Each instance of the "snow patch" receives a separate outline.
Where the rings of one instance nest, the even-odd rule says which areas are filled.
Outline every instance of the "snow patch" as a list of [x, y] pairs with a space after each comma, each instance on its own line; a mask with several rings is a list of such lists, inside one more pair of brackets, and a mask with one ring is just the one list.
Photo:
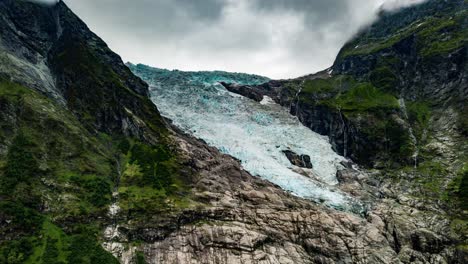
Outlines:
[[275, 104], [274, 100], [268, 96], [263, 96], [263, 98], [261, 102], [259, 103], [262, 105], [264, 105]]

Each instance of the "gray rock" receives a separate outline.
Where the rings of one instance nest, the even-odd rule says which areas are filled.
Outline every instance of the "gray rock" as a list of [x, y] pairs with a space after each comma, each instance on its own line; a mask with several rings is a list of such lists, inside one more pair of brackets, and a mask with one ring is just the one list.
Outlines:
[[310, 156], [306, 155], [300, 155], [290, 150], [283, 150], [283, 152], [292, 164], [299, 167], [311, 169], [313, 168], [313, 164], [311, 163]]

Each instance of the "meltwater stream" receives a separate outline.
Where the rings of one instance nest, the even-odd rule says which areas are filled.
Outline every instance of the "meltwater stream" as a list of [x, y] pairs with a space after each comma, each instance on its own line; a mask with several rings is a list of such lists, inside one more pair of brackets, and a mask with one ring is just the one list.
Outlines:
[[[267, 81], [264, 77], [242, 74], [233, 74], [221, 72], [191, 72], [171, 71], [152, 68], [142, 65], [130, 65], [131, 70], [150, 85], [151, 98], [158, 107], [162, 115], [172, 120], [175, 125], [195, 136], [204, 140], [210, 145], [217, 147], [221, 152], [228, 154], [240, 160], [244, 169], [255, 175], [265, 179], [298, 196], [316, 201], [338, 209], [351, 210], [356, 209], [357, 202], [340, 192], [333, 186], [337, 184], [336, 173], [341, 166], [340, 162], [346, 160], [333, 151], [327, 137], [322, 136], [305, 127], [285, 109], [267, 98], [260, 103], [229, 92], [217, 82], [228, 82], [244, 84], [257, 84]], [[310, 156], [313, 169], [303, 169], [293, 166], [282, 151], [290, 150], [300, 155], [306, 154]]]

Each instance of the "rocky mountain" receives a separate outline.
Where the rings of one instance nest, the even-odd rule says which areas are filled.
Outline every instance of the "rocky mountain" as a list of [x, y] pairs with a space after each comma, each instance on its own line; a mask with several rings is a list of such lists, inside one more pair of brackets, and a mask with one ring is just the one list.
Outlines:
[[332, 67], [322, 72], [296, 79], [275, 81], [256, 86], [244, 86], [236, 84], [223, 84], [228, 90], [258, 101], [267, 96], [284, 106], [304, 124], [314, 131], [327, 136], [337, 152], [376, 172], [384, 182], [393, 185], [390, 196], [407, 194], [418, 203], [433, 204], [449, 213], [449, 218], [463, 229], [463, 233], [466, 240], [466, 220], [466, 213], [467, 195], [466, 184], [468, 180], [466, 171], [467, 161], [466, 107], [468, 87], [467, 82], [467, 1], [428, 1], [423, 4], [394, 12], [382, 12], [378, 21], [364, 30], [343, 47]]
[[[451, 108], [454, 112], [455, 126], [459, 133], [465, 134], [465, 104], [467, 96], [466, 58], [466, 3], [462, 1], [429, 1], [421, 5], [405, 9], [397, 13], [382, 13], [380, 19], [373, 25], [359, 34], [341, 50], [334, 65], [326, 71], [290, 81], [274, 81], [252, 90], [261, 89], [260, 94], [270, 95], [281, 104], [290, 106], [293, 114], [297, 114], [301, 120], [314, 130], [330, 136], [338, 152], [370, 166], [379, 165], [377, 161], [388, 161], [401, 164], [413, 163], [418, 145], [424, 144], [423, 136], [430, 110]], [[399, 115], [400, 119], [384, 123], [378, 120], [386, 120], [389, 115]], [[406, 113], [400, 113], [403, 105], [407, 106]], [[406, 128], [394, 122], [406, 123]], [[362, 114], [368, 115], [361, 123]], [[327, 118], [321, 115], [333, 115]], [[373, 127], [377, 131], [368, 131]], [[414, 133], [410, 133], [410, 126]], [[312, 104], [315, 108], [309, 109]]]
[[[258, 100], [266, 94], [291, 111], [304, 125], [321, 134], [328, 135], [335, 150], [368, 169], [358, 169], [355, 163], [344, 162], [336, 173], [336, 190], [366, 204], [367, 209], [361, 214], [337, 210], [319, 202], [286, 192], [282, 187], [244, 170], [243, 161], [222, 153], [213, 144], [194, 138], [197, 134], [161, 116], [148, 85], [138, 77], [61, 1], [49, 7], [19, 0], [0, 0], [0, 263], [466, 263], [466, 213], [461, 210], [466, 202], [466, 116], [464, 108], [466, 95], [466, 35], [465, 1], [431, 1], [408, 12], [381, 15], [387, 30], [374, 26], [366, 33], [387, 41], [398, 32], [403, 36], [412, 35], [417, 41], [408, 44], [413, 53], [401, 55], [402, 60], [415, 59], [419, 62], [409, 74], [397, 63], [402, 83], [391, 87], [399, 92], [385, 89], [387, 81], [375, 82], [372, 73], [383, 54], [397, 55], [397, 41], [382, 49], [373, 48], [366, 53], [348, 53], [349, 44], [341, 52], [332, 70], [295, 80], [262, 82], [267, 80], [257, 76], [222, 73], [188, 73], [199, 82], [237, 82], [226, 88]], [[429, 43], [438, 43], [441, 52], [431, 55], [441, 62], [428, 67], [419, 51]], [[447, 93], [443, 100], [434, 100], [424, 92], [410, 92], [418, 83], [408, 81], [412, 75], [427, 80], [428, 94]], [[173, 82], [188, 74], [160, 70], [158, 83]], [[417, 43], [421, 29], [431, 29], [430, 39], [422, 46]], [[295, 163], [302, 153], [285, 152], [283, 158]], [[363, 45], [380, 43], [358, 35], [355, 41]], [[375, 61], [364, 67], [355, 61]], [[436, 19], [418, 27], [421, 20]], [[404, 16], [394, 24], [392, 16]], [[418, 158], [415, 169], [413, 159], [415, 153]], [[160, 113], [167, 114], [167, 108], [163, 107]]]

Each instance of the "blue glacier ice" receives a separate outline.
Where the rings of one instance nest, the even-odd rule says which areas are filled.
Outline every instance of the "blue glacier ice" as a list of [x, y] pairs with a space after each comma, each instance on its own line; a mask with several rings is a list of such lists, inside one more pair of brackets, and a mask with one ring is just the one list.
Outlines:
[[[255, 175], [265, 179], [298, 196], [320, 202], [332, 207], [343, 209], [349, 209], [358, 203], [335, 188], [337, 183], [336, 172], [341, 167], [340, 162], [346, 160], [333, 151], [327, 137], [322, 136], [312, 131], [304, 126], [284, 108], [278, 105], [267, 97], [260, 103], [229, 92], [217, 82], [221, 81], [242, 84], [261, 84], [269, 79], [253, 75], [219, 72], [191, 72], [171, 71], [130, 64], [132, 71], [146, 81], [150, 86], [151, 99], [158, 107], [162, 115], [172, 120], [175, 125], [196, 137], [205, 140], [208, 144], [216, 147], [222, 152], [230, 155], [240, 160], [244, 169]], [[300, 155], [305, 154], [310, 156], [314, 169], [301, 169], [294, 166], [283, 153], [284, 150], [290, 150]]]

